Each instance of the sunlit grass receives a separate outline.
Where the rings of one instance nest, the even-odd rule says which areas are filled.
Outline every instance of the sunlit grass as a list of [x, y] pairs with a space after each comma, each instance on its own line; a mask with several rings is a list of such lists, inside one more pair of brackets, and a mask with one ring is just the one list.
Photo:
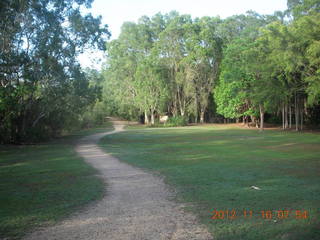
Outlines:
[[[241, 129], [223, 125], [202, 127], [189, 127], [166, 129], [160, 129], [128, 128], [129, 131], [105, 137], [101, 143], [104, 148], [122, 160], [139, 167], [153, 170], [157, 174], [165, 175], [165, 181], [178, 191], [177, 201], [189, 203], [187, 208], [197, 214], [202, 222], [206, 224], [216, 239], [319, 239], [320, 175], [320, 135], [277, 131], [267, 131], [260, 133], [255, 130]], [[239, 216], [235, 219], [211, 219], [214, 209], [219, 210], [230, 210], [234, 209]], [[295, 219], [296, 210], [306, 210], [309, 215], [307, 219]], [[277, 210], [290, 210], [290, 216], [285, 219], [278, 219]], [[262, 219], [261, 211], [272, 210], [273, 215], [271, 219]], [[243, 218], [243, 209], [253, 212], [253, 218]], [[255, 190], [250, 186], [257, 186], [262, 190]]]

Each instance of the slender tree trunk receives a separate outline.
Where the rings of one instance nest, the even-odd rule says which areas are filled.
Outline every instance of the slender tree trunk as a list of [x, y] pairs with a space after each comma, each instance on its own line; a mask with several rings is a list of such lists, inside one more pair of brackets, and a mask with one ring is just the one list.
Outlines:
[[252, 122], [256, 128], [259, 128], [257, 118], [255, 116], [251, 116]]
[[295, 119], [296, 131], [299, 131], [299, 114], [298, 105], [297, 94], [295, 91]]
[[201, 109], [200, 114], [200, 123], [203, 124], [204, 122], [204, 115], [205, 113], [203, 109]]
[[290, 130], [292, 127], [292, 109], [291, 102], [289, 102], [289, 126]]
[[198, 99], [197, 101], [198, 97], [197, 99], [197, 93], [195, 96], [195, 123], [199, 122], [198, 121]]
[[154, 112], [152, 109], [151, 114], [151, 125], [154, 125], [155, 123], [155, 119]]
[[147, 110], [145, 110], [144, 113], [144, 124], [147, 124], [148, 126], [149, 122], [149, 118]]
[[303, 119], [304, 111], [304, 102], [302, 99], [301, 103], [303, 103], [299, 106], [301, 106], [300, 110], [301, 116], [300, 114], [301, 126], [300, 128], [302, 132], [303, 128], [303, 121], [304, 117]]
[[263, 131], [264, 129], [264, 110], [262, 105], [259, 105], [260, 115], [260, 131]]
[[285, 129], [288, 129], [288, 124], [289, 126], [288, 121], [288, 104], [286, 101], [285, 106]]
[[35, 127], [40, 120], [41, 118], [45, 117], [45, 113], [41, 113], [37, 118], [32, 124], [32, 127]]
[[175, 93], [175, 97], [173, 99], [173, 108], [172, 113], [174, 117], [176, 117], [178, 112], [177, 108], [178, 110], [177, 103], [177, 97]]
[[249, 127], [249, 116], [245, 116], [244, 119], [244, 125], [247, 127]]
[[284, 131], [285, 127], [285, 119], [284, 121], [285, 117], [285, 112], [284, 103], [282, 106], [282, 128]]

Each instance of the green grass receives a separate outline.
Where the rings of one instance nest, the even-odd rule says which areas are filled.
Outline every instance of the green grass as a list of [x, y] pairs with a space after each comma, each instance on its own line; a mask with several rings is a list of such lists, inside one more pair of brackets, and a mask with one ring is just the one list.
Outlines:
[[25, 146], [0, 146], [0, 239], [19, 239], [26, 233], [36, 227], [50, 225], [60, 220], [91, 201], [101, 198], [103, 194], [103, 182], [95, 175], [97, 172], [80, 158], [74, 150], [74, 141], [83, 136], [97, 132], [106, 131], [106, 128], [100, 128], [77, 132], [77, 133], [57, 139], [46, 144]]
[[[320, 216], [319, 212], [320, 202], [320, 135], [315, 134], [275, 131], [267, 131], [260, 133], [255, 130], [249, 130], [216, 125], [218, 126], [174, 128], [170, 129], [158, 129], [128, 128], [127, 132], [106, 136], [101, 143], [104, 148], [122, 160], [141, 168], [146, 168], [164, 176], [166, 182], [178, 191], [177, 200], [186, 203], [186, 209], [195, 212], [217, 240], [226, 239], [262, 240], [267, 239], [320, 239]], [[232, 210], [236, 211], [238, 217], [234, 219], [211, 219], [213, 210]], [[295, 210], [306, 210], [310, 216], [306, 219], [295, 219]], [[289, 218], [284, 219], [278, 219], [276, 210], [290, 210]], [[273, 210], [272, 219], [265, 219], [261, 218], [261, 211]], [[253, 218], [244, 218], [243, 209], [253, 212]], [[254, 190], [250, 186], [258, 186], [262, 190]]]

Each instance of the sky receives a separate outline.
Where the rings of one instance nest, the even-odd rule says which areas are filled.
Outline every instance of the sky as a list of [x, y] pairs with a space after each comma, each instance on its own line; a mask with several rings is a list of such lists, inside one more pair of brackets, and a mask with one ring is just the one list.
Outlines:
[[[287, 0], [94, 0], [92, 7], [89, 11], [95, 16], [101, 15], [103, 24], [107, 24], [112, 35], [110, 39], [115, 39], [119, 36], [122, 23], [128, 21], [132, 21], [136, 22], [142, 15], [152, 16], [159, 12], [164, 14], [174, 10], [178, 11], [181, 14], [190, 14], [193, 18], [205, 16], [219, 16], [223, 18], [237, 14], [242, 14], [249, 10], [253, 10], [261, 14], [271, 14], [278, 10], [283, 12], [287, 7]], [[95, 52], [93, 53], [85, 53], [78, 58], [82, 66], [89, 67], [99, 68], [101, 64], [100, 60], [104, 54]]]

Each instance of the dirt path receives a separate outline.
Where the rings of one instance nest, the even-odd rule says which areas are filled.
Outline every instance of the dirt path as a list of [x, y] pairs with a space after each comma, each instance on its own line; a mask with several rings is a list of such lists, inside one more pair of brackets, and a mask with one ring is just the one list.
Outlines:
[[[53, 240], [67, 240], [71, 239], [84, 240], [161, 240], [170, 239], [174, 240], [178, 239], [185, 240], [193, 239], [198, 240], [208, 240], [212, 238], [205, 228], [199, 225], [193, 215], [183, 212], [182, 206], [170, 200], [173, 196], [160, 178], [124, 163], [101, 150], [95, 143], [107, 133], [99, 133], [82, 139], [76, 150], [85, 160], [99, 170], [101, 176], [106, 183], [107, 193], [103, 199], [55, 226], [38, 230], [24, 238], [30, 240], [40, 240], [44, 239]], [[106, 134], [112, 134], [123, 131], [123, 125], [115, 125], [115, 130]]]

